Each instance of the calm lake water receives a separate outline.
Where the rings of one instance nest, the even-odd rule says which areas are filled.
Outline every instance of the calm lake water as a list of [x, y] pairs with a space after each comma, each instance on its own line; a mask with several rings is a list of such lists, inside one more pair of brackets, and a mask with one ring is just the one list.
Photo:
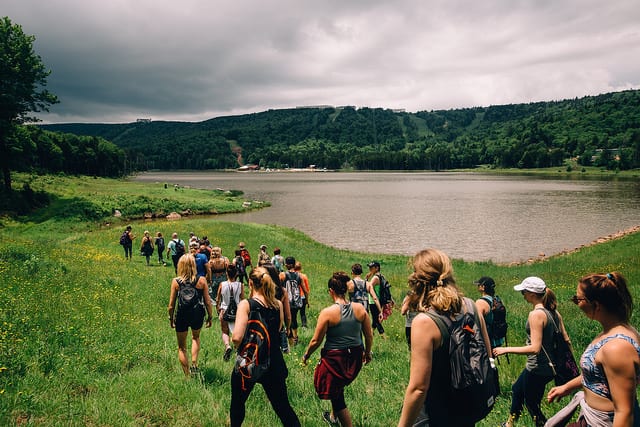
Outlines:
[[243, 190], [247, 199], [268, 201], [273, 206], [258, 211], [220, 216], [220, 220], [281, 225], [297, 229], [317, 240], [334, 247], [369, 252], [411, 255], [426, 247], [439, 248], [453, 257], [473, 261], [491, 260], [501, 263], [526, 260], [542, 253], [550, 255], [588, 243], [600, 237], [640, 224], [640, 183], [636, 181], [579, 179], [553, 179], [523, 176], [498, 176], [470, 173], [414, 173], [272, 172], [268, 173], [208, 172], [152, 172], [138, 175], [135, 180], [184, 185], [208, 189], [216, 188]]

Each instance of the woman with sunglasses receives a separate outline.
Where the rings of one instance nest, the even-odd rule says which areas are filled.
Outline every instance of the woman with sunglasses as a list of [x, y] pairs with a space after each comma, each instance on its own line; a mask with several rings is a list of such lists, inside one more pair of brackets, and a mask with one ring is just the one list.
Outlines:
[[640, 334], [629, 322], [633, 307], [632, 298], [625, 279], [620, 273], [613, 272], [606, 274], [590, 274], [580, 279], [576, 292], [572, 300], [587, 317], [598, 322], [602, 327], [602, 332], [594, 338], [582, 355], [580, 362], [582, 375], [561, 386], [552, 388], [547, 395], [549, 401], [554, 401], [581, 388], [585, 394], [579, 402], [581, 408], [577, 426], [640, 426], [640, 413], [636, 393], [640, 380]]
[[532, 417], [536, 426], [543, 426], [547, 420], [540, 406], [546, 386], [554, 377], [551, 363], [543, 349], [553, 349], [554, 334], [557, 326], [562, 333], [566, 341], [570, 343], [562, 318], [557, 310], [557, 303], [555, 295], [540, 277], [526, 277], [519, 285], [514, 286], [514, 290], [522, 292], [524, 299], [534, 307], [530, 312], [525, 326], [527, 335], [527, 341], [525, 346], [517, 347], [497, 347], [492, 350], [495, 357], [505, 354], [522, 354], [527, 355], [526, 366], [512, 387], [512, 397], [509, 420], [502, 425], [508, 427], [513, 426], [520, 416], [524, 405]]

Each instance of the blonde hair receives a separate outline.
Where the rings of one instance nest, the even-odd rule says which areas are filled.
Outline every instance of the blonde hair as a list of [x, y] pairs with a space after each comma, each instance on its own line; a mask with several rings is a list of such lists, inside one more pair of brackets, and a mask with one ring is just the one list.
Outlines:
[[279, 308], [278, 301], [275, 296], [276, 286], [267, 269], [263, 267], [256, 267], [251, 272], [249, 276], [254, 291], [259, 291], [265, 298], [267, 305], [272, 308]]
[[188, 253], [181, 256], [178, 262], [177, 267], [178, 277], [184, 281], [189, 281], [192, 283], [196, 283], [197, 270], [194, 255]]
[[410, 289], [409, 296], [409, 305], [410, 309], [423, 312], [430, 308], [442, 313], [459, 313], [462, 308], [462, 294], [456, 285], [451, 262], [446, 254], [436, 249], [429, 248], [419, 252], [412, 258], [413, 273], [409, 275], [408, 284]]

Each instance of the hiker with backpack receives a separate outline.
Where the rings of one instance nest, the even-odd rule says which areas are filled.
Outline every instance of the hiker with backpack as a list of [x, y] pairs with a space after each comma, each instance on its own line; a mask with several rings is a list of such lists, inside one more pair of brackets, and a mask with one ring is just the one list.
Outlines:
[[490, 277], [484, 276], [474, 282], [481, 294], [480, 298], [476, 300], [476, 305], [483, 316], [485, 321], [491, 342], [492, 349], [506, 344], [506, 335], [508, 326], [506, 320], [506, 309], [499, 296], [495, 295], [495, 281]]
[[[176, 330], [178, 345], [178, 357], [185, 376], [199, 377], [198, 358], [200, 347], [200, 332], [204, 323], [205, 310], [207, 314], [206, 327], [211, 327], [212, 321], [212, 305], [207, 290], [207, 283], [204, 277], [197, 277], [196, 263], [192, 254], [186, 254], [178, 260], [178, 275], [172, 280], [168, 310], [170, 326]], [[186, 342], [189, 328], [191, 328], [192, 341], [191, 348], [191, 365], [189, 365]]]
[[379, 320], [382, 321], [382, 309], [379, 303], [379, 300], [370, 282], [368, 282], [361, 277], [363, 270], [361, 263], [354, 263], [351, 268], [352, 278], [348, 283], [348, 288], [349, 298], [351, 302], [359, 303], [364, 306], [367, 311], [369, 310], [369, 299], [371, 298], [377, 307], [379, 314]]
[[241, 254], [241, 250], [236, 248], [232, 262], [236, 267], [238, 275], [238, 280], [242, 283], [248, 285], [248, 276], [244, 264], [244, 260]]
[[[388, 313], [390, 313], [390, 307], [394, 303], [389, 293], [387, 293], [388, 289], [385, 289], [386, 298], [383, 299], [382, 294], [382, 286], [383, 282], [388, 285], [388, 282], [385, 280], [380, 272], [380, 263], [376, 261], [373, 261], [368, 264], [369, 270], [366, 276], [367, 284], [367, 288], [371, 288], [375, 291], [369, 294], [369, 306], [372, 322], [372, 328], [377, 330], [381, 338], [386, 339], [385, 331], [382, 322], [384, 319], [385, 306], [387, 306]], [[375, 305], [374, 294], [378, 300], [378, 304]]]
[[519, 284], [514, 286], [514, 290], [521, 292], [524, 300], [532, 306], [525, 327], [527, 338], [525, 346], [515, 347], [506, 346], [494, 348], [493, 353], [496, 357], [506, 354], [521, 354], [527, 356], [526, 366], [512, 387], [512, 398], [509, 419], [503, 424], [507, 427], [512, 427], [519, 418], [525, 405], [536, 427], [545, 425], [547, 419], [541, 409], [541, 402], [547, 384], [554, 379], [554, 371], [550, 357], [545, 349], [552, 349], [554, 345], [556, 324], [567, 342], [569, 340], [562, 317], [557, 309], [557, 303], [555, 295], [551, 289], [547, 287], [544, 281], [538, 277], [532, 276], [526, 278]]
[[165, 243], [164, 238], [161, 232], [157, 232], [156, 235], [155, 241], [155, 245], [157, 249], [158, 257], [158, 261], [162, 266], [166, 266], [166, 264], [163, 258], [164, 253], [165, 249]]
[[302, 272], [302, 266], [300, 261], [296, 261], [295, 264], [294, 269], [299, 275], [301, 280], [300, 283], [300, 287], [301, 297], [303, 301], [300, 311], [301, 327], [303, 328], [307, 328], [307, 317], [306, 310], [309, 306], [309, 295], [310, 289], [308, 276]]
[[153, 242], [151, 239], [150, 232], [147, 230], [145, 230], [143, 236], [141, 243], [140, 252], [146, 259], [146, 265], [150, 267], [150, 259], [154, 251], [154, 247]]
[[276, 268], [279, 272], [283, 272], [284, 270], [284, 258], [281, 254], [281, 250], [279, 247], [275, 247], [274, 250], [274, 255], [271, 260], [271, 262]]
[[[314, 386], [319, 398], [325, 400], [330, 400], [332, 409], [323, 413], [323, 418], [331, 425], [346, 427], [352, 427], [351, 415], [345, 403], [344, 388], [356, 378], [362, 367], [363, 363], [370, 363], [372, 356], [373, 335], [366, 309], [361, 304], [346, 302], [346, 295], [348, 288], [349, 276], [344, 272], [334, 272], [328, 283], [328, 292], [334, 303], [320, 312], [314, 334], [302, 358], [302, 362], [305, 366], [313, 352], [324, 342], [320, 360], [314, 371]], [[362, 337], [364, 334], [364, 346]]]
[[275, 285], [268, 271], [263, 267], [257, 267], [251, 271], [249, 278], [251, 297], [241, 301], [238, 305], [235, 328], [232, 340], [237, 351], [236, 364], [231, 375], [230, 427], [242, 426], [246, 411], [245, 404], [255, 384], [260, 383], [275, 412], [283, 426], [300, 427], [300, 422], [289, 402], [286, 381], [288, 370], [280, 346], [279, 335], [284, 319], [282, 303], [275, 298]]
[[298, 344], [298, 320], [297, 322], [298, 312], [304, 307], [304, 301], [302, 297], [304, 291], [302, 286], [302, 279], [299, 273], [295, 271], [295, 258], [290, 256], [285, 259], [286, 272], [280, 273], [280, 280], [284, 285], [288, 296], [291, 314], [291, 320], [288, 332], [289, 333], [290, 345], [294, 346]]
[[275, 297], [282, 303], [284, 315], [284, 321], [283, 326], [280, 332], [280, 343], [282, 352], [286, 354], [290, 352], [288, 340], [288, 331], [291, 321], [291, 312], [287, 293], [283, 283], [280, 280], [280, 273], [276, 267], [272, 263], [268, 263], [263, 266], [268, 272], [274, 282], [276, 290]]
[[490, 412], [493, 406], [496, 392], [493, 386], [489, 339], [483, 318], [477, 314], [474, 301], [464, 296], [456, 285], [450, 258], [440, 250], [426, 249], [417, 253], [412, 260], [414, 272], [409, 276], [408, 309], [418, 311], [412, 323], [411, 336], [410, 376], [404, 399], [401, 415], [398, 426], [461, 427], [473, 426]]
[[221, 326], [223, 344], [225, 345], [225, 349], [223, 357], [223, 361], [227, 361], [231, 358], [232, 349], [230, 345], [230, 334], [233, 334], [235, 323], [235, 318], [237, 311], [237, 306], [241, 300], [245, 298], [244, 291], [244, 286], [237, 279], [237, 271], [234, 265], [232, 264], [227, 266], [227, 274], [228, 280], [222, 282], [218, 288], [216, 301], [220, 302], [217, 307]]
[[172, 238], [167, 245], [167, 257], [171, 257], [174, 266], [174, 270], [177, 275], [178, 267], [178, 262], [181, 257], [186, 253], [186, 249], [185, 242], [181, 239], [178, 238], [178, 233], [172, 233]]
[[120, 245], [122, 245], [124, 250], [125, 255], [125, 259], [131, 261], [132, 259], [132, 253], [133, 241], [136, 236], [132, 232], [132, 226], [128, 225], [122, 234], [119, 240]]
[[220, 284], [228, 279], [227, 270], [228, 272], [229, 259], [222, 255], [222, 251], [220, 247], [217, 246], [212, 248], [211, 257], [208, 264], [210, 271], [210, 285], [209, 290], [210, 294], [214, 300], [214, 305], [217, 305], [217, 297]]

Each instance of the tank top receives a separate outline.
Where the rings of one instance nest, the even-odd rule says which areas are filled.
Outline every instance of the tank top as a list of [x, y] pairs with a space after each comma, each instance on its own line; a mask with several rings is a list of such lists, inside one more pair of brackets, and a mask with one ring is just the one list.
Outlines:
[[362, 339], [361, 335], [362, 327], [361, 323], [356, 317], [351, 303], [343, 305], [335, 303], [339, 305], [341, 312], [341, 317], [340, 322], [336, 325], [328, 328], [325, 342], [324, 349], [328, 350], [343, 349], [362, 345]]
[[[527, 370], [541, 376], [553, 376], [553, 371], [549, 364], [550, 362], [542, 349], [537, 354], [527, 355], [526, 368]], [[555, 329], [553, 323], [548, 319], [547, 324], [544, 326], [542, 340], [542, 346], [548, 351], [553, 348], [553, 345]], [[525, 328], [526, 329], [527, 339], [526, 341], [527, 345], [531, 345], [531, 333], [529, 321], [527, 320]], [[539, 308], [535, 310], [543, 310], [550, 314], [545, 308]], [[558, 320], [552, 313], [551, 315], [558, 324]]]

